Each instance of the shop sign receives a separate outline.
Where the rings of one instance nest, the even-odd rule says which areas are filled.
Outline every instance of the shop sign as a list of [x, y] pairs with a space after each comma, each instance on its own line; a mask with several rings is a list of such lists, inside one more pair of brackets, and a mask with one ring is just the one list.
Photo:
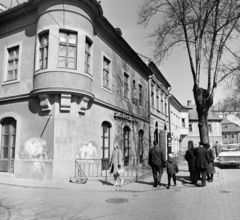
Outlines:
[[119, 112], [115, 112], [114, 115], [115, 118], [119, 118], [119, 119], [128, 121], [134, 123], [138, 123], [138, 121], [134, 118], [131, 116], [124, 113]]

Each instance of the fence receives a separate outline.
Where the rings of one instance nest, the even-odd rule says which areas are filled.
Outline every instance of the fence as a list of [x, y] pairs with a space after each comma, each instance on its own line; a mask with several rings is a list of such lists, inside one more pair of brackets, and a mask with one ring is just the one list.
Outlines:
[[[76, 178], [80, 178], [101, 179], [106, 181], [110, 179], [114, 179], [112, 174], [110, 174], [109, 165], [109, 161], [100, 159], [80, 159], [75, 161], [75, 176]], [[147, 160], [130, 159], [127, 159], [123, 160], [122, 164], [124, 164], [124, 168], [125, 172], [121, 175], [126, 179], [130, 179], [134, 181], [137, 181], [151, 174], [152, 171], [147, 162]]]

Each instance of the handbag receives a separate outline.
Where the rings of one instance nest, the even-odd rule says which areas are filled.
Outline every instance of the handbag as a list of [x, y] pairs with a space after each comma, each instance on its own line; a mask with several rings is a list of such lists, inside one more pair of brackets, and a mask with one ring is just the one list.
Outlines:
[[125, 173], [124, 172], [124, 168], [120, 168], [117, 172], [119, 174]]

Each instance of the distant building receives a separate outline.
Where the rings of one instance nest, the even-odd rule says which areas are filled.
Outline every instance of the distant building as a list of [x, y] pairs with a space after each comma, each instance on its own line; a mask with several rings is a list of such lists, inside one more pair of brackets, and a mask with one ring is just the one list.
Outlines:
[[[195, 105], [191, 105], [190, 101], [188, 104], [188, 106], [193, 108], [189, 112], [189, 135], [183, 139], [183, 144], [182, 142], [183, 147], [183, 151], [186, 151], [188, 147], [188, 142], [191, 141], [192, 141], [195, 146], [199, 146], [200, 138], [199, 133], [198, 120], [198, 116]], [[222, 129], [221, 124], [222, 118], [221, 118], [216, 115], [211, 111], [209, 111], [208, 116], [208, 123], [209, 139], [210, 143], [214, 144], [217, 140], [219, 142], [217, 143], [222, 143]]]
[[[175, 96], [171, 95], [169, 99], [169, 110], [170, 126], [168, 138], [168, 139], [172, 140], [170, 146], [167, 147], [171, 148], [167, 151], [169, 151], [176, 154], [183, 151], [184, 148], [183, 143], [184, 138], [189, 134], [189, 112], [192, 108], [188, 106], [184, 106], [177, 100]], [[168, 146], [169, 144], [169, 140], [168, 141]]]
[[221, 121], [222, 127], [222, 143], [225, 144], [236, 143], [240, 143], [240, 126], [237, 124], [231, 121], [226, 118], [223, 118], [222, 123]]

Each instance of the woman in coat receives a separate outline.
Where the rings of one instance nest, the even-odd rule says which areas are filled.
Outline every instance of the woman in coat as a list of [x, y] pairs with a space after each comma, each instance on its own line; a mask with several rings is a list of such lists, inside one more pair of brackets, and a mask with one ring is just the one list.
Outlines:
[[190, 146], [188, 150], [186, 151], [185, 158], [187, 160], [188, 164], [188, 166], [190, 174], [190, 180], [193, 184], [194, 183], [195, 169], [195, 159], [196, 159], [194, 155], [194, 146], [192, 146], [194, 145]]
[[[122, 151], [121, 151], [119, 146], [118, 144], [114, 144], [114, 149], [112, 153], [110, 165], [110, 173], [113, 173], [114, 178], [115, 182], [114, 186], [121, 185], [122, 185], [124, 181], [120, 176], [118, 173], [118, 168], [119, 170], [122, 166]], [[117, 180], [119, 179], [120, 181], [120, 185]]]
[[209, 182], [213, 182], [213, 176], [215, 172], [214, 162], [215, 156], [214, 158], [214, 153], [212, 147], [212, 145], [207, 145], [208, 149], [207, 152], [209, 156], [210, 160], [209, 158], [207, 169], [206, 168], [207, 180]]

